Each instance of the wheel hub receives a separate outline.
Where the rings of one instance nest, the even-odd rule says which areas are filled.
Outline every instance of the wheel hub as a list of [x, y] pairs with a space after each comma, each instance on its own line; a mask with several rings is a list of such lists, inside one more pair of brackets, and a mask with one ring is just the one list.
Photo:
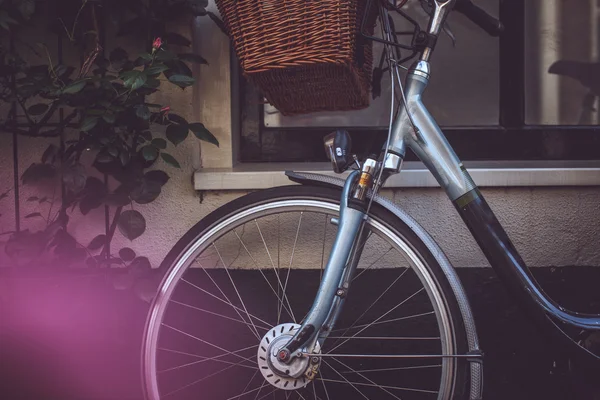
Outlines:
[[[320, 359], [313, 360], [307, 357], [295, 358], [288, 364], [282, 362], [278, 356], [281, 350], [291, 339], [301, 326], [293, 323], [284, 323], [276, 326], [268, 331], [262, 339], [259, 346], [257, 357], [258, 366], [265, 380], [275, 387], [285, 390], [296, 390], [307, 386], [315, 375], [320, 363]], [[321, 350], [318, 342], [313, 352], [317, 353]]]

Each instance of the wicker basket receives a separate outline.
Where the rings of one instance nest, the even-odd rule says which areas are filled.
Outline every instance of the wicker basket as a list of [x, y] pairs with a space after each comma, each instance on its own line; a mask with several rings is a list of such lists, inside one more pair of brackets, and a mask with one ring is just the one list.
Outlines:
[[[363, 0], [217, 0], [217, 5], [230, 36], [243, 72], [247, 79], [261, 90], [269, 102], [285, 115], [324, 111], [349, 110], [365, 108], [369, 105], [372, 68], [372, 43], [362, 39], [359, 32], [367, 1]], [[369, 16], [367, 30], [371, 35], [376, 19], [376, 13], [372, 12]]]

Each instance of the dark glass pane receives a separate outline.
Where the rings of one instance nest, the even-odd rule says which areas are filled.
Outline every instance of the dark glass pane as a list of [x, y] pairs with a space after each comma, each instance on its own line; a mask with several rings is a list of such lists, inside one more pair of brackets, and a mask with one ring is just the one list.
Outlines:
[[[498, 39], [491, 38], [471, 22], [458, 13], [453, 13], [449, 19], [449, 25], [456, 38], [454, 47], [451, 38], [444, 34], [439, 39], [432, 61], [432, 77], [424, 98], [431, 113], [441, 126], [471, 126], [498, 125], [499, 117], [499, 44]], [[344, 127], [381, 127], [389, 125], [390, 94], [391, 90], [389, 76], [386, 72], [382, 86], [382, 96], [372, 101], [370, 108], [349, 112], [323, 112], [291, 117], [282, 116], [270, 105], [265, 106], [264, 115], [264, 124], [268, 127]], [[406, 6], [407, 12], [417, 19], [424, 29], [427, 25], [427, 18], [418, 1], [411, 1]], [[498, 15], [499, 0], [480, 0], [476, 2], [493, 15]], [[408, 29], [408, 25], [404, 19], [397, 14], [395, 21], [397, 30]], [[377, 64], [383, 47], [376, 43], [375, 48], [375, 63]]]
[[598, 104], [598, 96], [600, 92], [600, 64], [598, 64], [599, 44], [598, 22], [600, 7], [597, 0], [528, 0], [526, 4], [525, 27], [525, 73], [526, 123], [540, 125], [595, 125], [599, 123]]

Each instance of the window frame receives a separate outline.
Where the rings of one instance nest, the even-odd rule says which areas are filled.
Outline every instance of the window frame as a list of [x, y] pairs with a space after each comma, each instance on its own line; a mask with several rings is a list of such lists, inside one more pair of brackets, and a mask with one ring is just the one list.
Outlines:
[[[600, 148], [600, 127], [580, 125], [527, 125], [525, 107], [525, 1], [500, 1], [499, 16], [505, 25], [505, 32], [499, 37], [499, 125], [459, 127], [441, 127], [444, 133], [460, 158], [466, 161], [533, 160], [543, 161], [560, 160], [598, 160], [598, 151], [592, 150]], [[310, 127], [301, 128], [269, 127], [265, 126], [259, 97], [242, 77], [237, 63], [233, 54], [232, 71], [232, 132], [237, 142], [234, 163], [270, 162], [274, 163], [297, 162], [326, 162], [320, 139], [334, 128]], [[377, 152], [387, 133], [387, 127], [345, 127], [351, 134], [356, 149], [364, 149], [365, 153]], [[275, 155], [264, 154], [261, 144], [265, 139], [277, 137], [296, 138], [297, 143], [308, 144], [308, 153], [297, 158], [289, 157], [286, 151], [277, 151]], [[258, 107], [258, 120], [253, 118], [251, 130], [255, 130], [258, 135], [259, 152], [254, 154], [245, 147], [242, 130], [249, 130], [248, 121], [243, 117], [256, 110], [248, 110], [252, 107]], [[551, 152], [552, 143], [562, 143], [560, 152]], [[407, 156], [408, 161], [418, 160], [410, 152]], [[293, 139], [288, 146], [293, 148]]]

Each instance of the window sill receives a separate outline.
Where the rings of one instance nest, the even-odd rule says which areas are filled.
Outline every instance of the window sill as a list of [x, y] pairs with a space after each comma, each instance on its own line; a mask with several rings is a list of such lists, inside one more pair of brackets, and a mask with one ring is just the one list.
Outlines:
[[[566, 186], [600, 186], [600, 161], [523, 161], [517, 162], [499, 161], [487, 162], [468, 162], [464, 163], [477, 185], [481, 187], [501, 187]], [[335, 175], [329, 163], [258, 163], [254, 164], [242, 164], [233, 168], [211, 169], [203, 169], [194, 173], [194, 186], [196, 190], [253, 190], [285, 185], [293, 183], [285, 176], [284, 171], [289, 170]], [[415, 188], [439, 186], [432, 175], [421, 162], [405, 162], [401, 173], [389, 178], [384, 187], [388, 188], [409, 187]]]

